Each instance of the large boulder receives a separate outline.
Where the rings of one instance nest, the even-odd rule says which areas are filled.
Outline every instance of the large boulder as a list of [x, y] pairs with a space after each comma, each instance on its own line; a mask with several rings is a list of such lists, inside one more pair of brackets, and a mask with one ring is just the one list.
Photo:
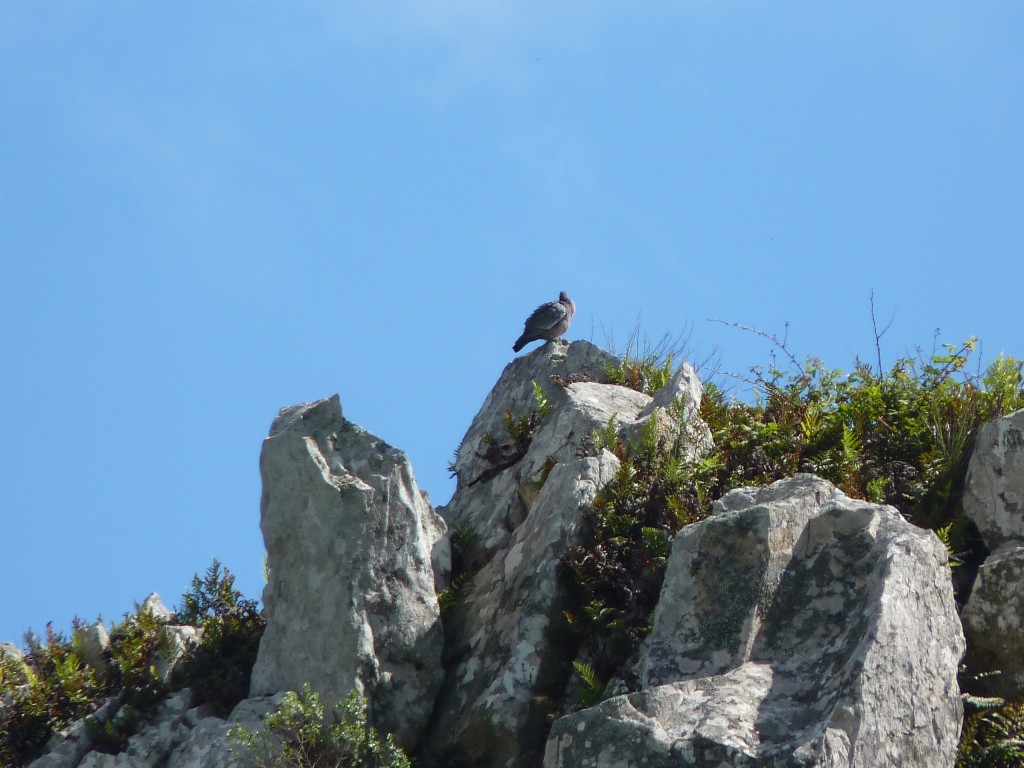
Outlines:
[[987, 422], [979, 431], [969, 465], [963, 502], [964, 512], [976, 525], [987, 547], [993, 551], [1005, 545], [1020, 546], [1024, 541], [1024, 408], [1004, 417]]
[[441, 658], [443, 639], [435, 590], [434, 554], [445, 525], [419, 491], [406, 455], [343, 418], [338, 396], [283, 409], [263, 444], [260, 462], [263, 484], [261, 519], [270, 577], [263, 596], [267, 623], [252, 676], [250, 696], [261, 696], [287, 690], [300, 690], [308, 681], [328, 705], [340, 701], [355, 688], [368, 697], [373, 721], [407, 747], [415, 746], [427, 721], [442, 677]]
[[662, 595], [638, 668], [644, 688], [555, 721], [548, 740], [544, 768], [700, 766], [952, 766], [963, 712], [955, 675], [965, 646], [952, 595], [946, 550], [933, 533], [910, 526], [895, 509], [852, 500], [821, 479], [803, 475], [761, 489], [736, 491], [721, 499], [712, 518], [683, 529], [674, 539]]

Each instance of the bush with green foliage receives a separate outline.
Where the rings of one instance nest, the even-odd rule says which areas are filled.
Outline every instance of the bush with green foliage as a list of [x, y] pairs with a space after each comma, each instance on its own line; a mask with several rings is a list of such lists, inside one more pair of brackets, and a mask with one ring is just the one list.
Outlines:
[[276, 709], [266, 717], [264, 730], [250, 731], [240, 725], [234, 725], [229, 733], [232, 740], [251, 757], [258, 768], [411, 768], [412, 762], [396, 744], [390, 733], [383, 740], [368, 721], [365, 701], [355, 690], [328, 715], [321, 702], [321, 697], [307, 682], [301, 693], [287, 692]]
[[215, 558], [202, 578], [195, 576], [190, 590], [185, 592], [177, 620], [201, 628], [201, 642], [188, 652], [176, 675], [176, 681], [192, 688], [196, 703], [211, 703], [219, 712], [226, 713], [248, 695], [251, 676], [266, 623], [256, 601], [244, 598], [234, 587], [234, 577]]
[[[44, 640], [29, 632], [26, 636], [27, 653], [23, 659], [0, 655], [0, 766], [23, 766], [39, 755], [50, 737], [76, 720], [85, 717], [96, 750], [117, 753], [171, 689], [156, 671], [169, 652], [169, 635], [150, 610], [139, 608], [111, 628], [106, 664], [97, 669], [84, 664], [78, 633], [69, 640], [48, 625]], [[202, 641], [177, 668], [172, 686], [192, 686], [198, 701], [207, 700], [227, 710], [247, 694], [248, 682], [265, 621], [253, 601], [245, 600], [233, 587], [233, 577], [215, 561], [204, 578], [194, 577], [192, 590], [185, 594], [179, 620], [203, 628]], [[106, 701], [117, 697], [117, 715], [101, 722], [89, 717]], [[73, 626], [78, 629], [82, 624], [76, 619]]]
[[23, 659], [0, 655], [0, 733], [0, 765], [11, 766], [25, 764], [38, 755], [53, 732], [67, 723], [86, 715], [94, 709], [96, 702], [106, 694], [107, 684], [96, 672], [82, 663], [77, 643], [68, 641], [48, 624], [44, 641], [30, 633], [26, 636], [27, 652]]

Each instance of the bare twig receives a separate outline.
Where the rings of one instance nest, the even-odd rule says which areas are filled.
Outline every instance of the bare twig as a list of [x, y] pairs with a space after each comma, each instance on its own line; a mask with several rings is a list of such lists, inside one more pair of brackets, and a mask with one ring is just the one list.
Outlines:
[[785, 334], [781, 340], [776, 334], [772, 334], [757, 328], [748, 326], [738, 323], [711, 318], [709, 321], [718, 323], [752, 333], [765, 339], [772, 343], [773, 346], [785, 354], [796, 371], [801, 371], [802, 367], [796, 357], [789, 349], [787, 345], [788, 337], [788, 321], [785, 325]]
[[876, 319], [873, 287], [870, 294], [870, 310], [875, 342], [877, 361], [877, 372], [880, 378], [883, 374], [882, 363], [882, 358], [880, 344], [882, 338], [890, 328], [895, 318], [895, 310], [889, 321], [883, 330], [879, 331]]

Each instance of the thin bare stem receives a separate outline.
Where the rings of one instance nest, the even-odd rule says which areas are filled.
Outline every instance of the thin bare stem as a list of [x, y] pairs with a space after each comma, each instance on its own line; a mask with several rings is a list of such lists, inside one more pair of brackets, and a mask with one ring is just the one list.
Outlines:
[[882, 358], [880, 342], [882, 338], [890, 328], [895, 318], [895, 310], [883, 330], [879, 331], [876, 317], [873, 287], [870, 294], [870, 311], [875, 343], [877, 363], [877, 373], [880, 378], [883, 372], [882, 365]]

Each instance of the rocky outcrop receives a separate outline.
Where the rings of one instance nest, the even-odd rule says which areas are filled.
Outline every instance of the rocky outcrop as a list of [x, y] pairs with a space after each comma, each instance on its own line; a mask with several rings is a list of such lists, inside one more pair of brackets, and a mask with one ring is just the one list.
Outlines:
[[[686, 363], [655, 398], [624, 387], [608, 384], [606, 367], [620, 362], [614, 356], [585, 341], [569, 343], [557, 340], [509, 363], [472, 422], [458, 450], [454, 467], [459, 482], [451, 502], [439, 510], [453, 532], [470, 531], [473, 539], [463, 555], [477, 567], [508, 546], [511, 534], [525, 519], [551, 466], [594, 453], [593, 433], [611, 423], [626, 440], [636, 437], [641, 427], [652, 417], [658, 419], [662, 432], [678, 427], [691, 430], [685, 442], [699, 453], [711, 438], [697, 414], [703, 390], [692, 368]], [[516, 420], [538, 412], [535, 384], [549, 401], [550, 415], [538, 425], [529, 446], [518, 445], [507, 429], [507, 415]], [[677, 426], [668, 409], [677, 398], [684, 401], [685, 422]]]
[[964, 645], [954, 605], [946, 551], [934, 535], [906, 523], [895, 509], [849, 499], [823, 480], [800, 475], [764, 489], [732, 492], [718, 503], [714, 517], [684, 529], [675, 537], [662, 596], [638, 667], [644, 688], [555, 721], [548, 743], [544, 768], [596, 766], [807, 766], [951, 766], [956, 749], [962, 711], [955, 677]]
[[[712, 518], [682, 529], [673, 539], [665, 580], [646, 641], [602, 703], [551, 721], [576, 685], [570, 677], [580, 639], [562, 635], [568, 595], [558, 567], [570, 546], [586, 541], [587, 507], [619, 467], [619, 458], [600, 446], [655, 439], [697, 460], [712, 442], [699, 414], [702, 386], [687, 364], [653, 397], [607, 383], [606, 367], [619, 361], [589, 343], [555, 340], [509, 363], [474, 419], [453, 462], [459, 482], [451, 503], [435, 512], [419, 491], [405, 455], [343, 418], [338, 396], [281, 410], [262, 449], [262, 522], [270, 575], [263, 599], [267, 620], [248, 698], [223, 720], [207, 705], [195, 707], [188, 689], [172, 695], [117, 756], [100, 753], [81, 720], [53, 739], [38, 768], [250, 768], [227, 734], [233, 722], [255, 730], [283, 692], [311, 683], [329, 705], [357, 688], [367, 697], [371, 720], [409, 749], [423, 768], [653, 768], [674, 766], [950, 766], [957, 743], [962, 710], [955, 675], [964, 644], [952, 597], [946, 551], [933, 534], [910, 526], [895, 509], [852, 500], [819, 478], [803, 474], [766, 488], [735, 490], [716, 503]], [[1021, 649], [1005, 639], [1019, 634], [1024, 547], [1011, 523], [1020, 490], [1013, 422], [988, 439], [991, 466], [973, 465], [971, 485], [984, 533], [1002, 536], [1000, 553], [985, 564], [963, 618], [972, 632], [997, 639], [1019, 659]], [[166, 640], [182, 650], [200, 637], [195, 628], [178, 626], [156, 597], [143, 606], [163, 620]], [[77, 642], [92, 664], [104, 665], [106, 637], [101, 626], [80, 628]], [[99, 720], [118, 717], [116, 698], [93, 715]], [[1018, 684], [1017, 669], [999, 656], [1006, 679]], [[452, 582], [452, 538], [458, 567]], [[445, 588], [443, 615], [435, 593]]]
[[445, 526], [418, 489], [406, 456], [343, 418], [338, 396], [284, 409], [273, 423], [260, 458], [263, 487], [261, 518], [270, 576], [263, 595], [267, 621], [251, 683], [252, 697], [300, 689], [307, 682], [329, 702], [341, 701], [355, 687], [370, 700], [374, 722], [410, 749], [416, 744], [431, 712], [442, 675], [441, 660], [443, 637], [436, 597], [434, 555]]
[[[654, 418], [659, 435], [678, 437], [694, 457], [707, 447], [711, 437], [698, 415], [702, 389], [691, 367], [685, 364], [656, 398], [606, 382], [606, 366], [618, 361], [587, 342], [555, 341], [509, 364], [470, 427], [460, 447], [455, 465], [459, 485], [450, 504], [440, 510], [459, 539], [460, 558], [473, 575], [465, 584], [458, 609], [447, 619], [447, 677], [431, 729], [433, 737], [422, 755], [424, 765], [442, 764], [452, 755], [475, 766], [529, 768], [540, 763], [552, 702], [561, 696], [572, 659], [552, 634], [565, 606], [565, 588], [555, 573], [569, 546], [581, 542], [585, 508], [618, 467], [616, 456], [595, 447], [594, 431], [610, 428], [626, 441], [639, 438], [639, 430]], [[528, 445], [518, 445], [507, 429], [507, 421], [534, 416]], [[539, 386], [547, 403], [542, 417], [536, 391]]]

